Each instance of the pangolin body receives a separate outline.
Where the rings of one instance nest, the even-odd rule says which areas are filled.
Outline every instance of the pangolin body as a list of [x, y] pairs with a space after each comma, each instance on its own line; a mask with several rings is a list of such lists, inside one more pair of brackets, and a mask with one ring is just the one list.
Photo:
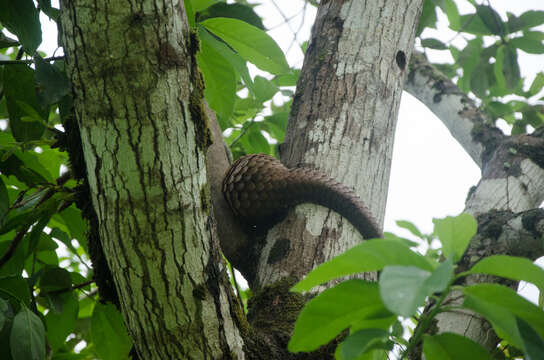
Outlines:
[[284, 212], [289, 208], [299, 204], [308, 202], [322, 205], [335, 211], [350, 221], [366, 239], [382, 237], [380, 229], [375, 220], [368, 209], [351, 189], [333, 180], [326, 175], [318, 171], [305, 168], [288, 169], [279, 161], [271, 156], [263, 154], [245, 155], [231, 165], [224, 178], [222, 190], [225, 198], [234, 213], [242, 223], [251, 226], [260, 226], [268, 223], [280, 213]]

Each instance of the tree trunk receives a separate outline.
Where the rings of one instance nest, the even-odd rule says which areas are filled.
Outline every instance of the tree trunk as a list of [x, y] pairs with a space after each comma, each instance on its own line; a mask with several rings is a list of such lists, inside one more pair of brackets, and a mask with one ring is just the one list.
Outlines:
[[205, 114], [201, 105], [203, 84], [194, 57], [198, 46], [188, 27], [182, 3], [166, 1], [135, 3], [81, 0], [62, 2], [63, 41], [66, 53], [68, 70], [73, 86], [74, 103], [81, 135], [93, 205], [98, 217], [100, 239], [119, 294], [121, 309], [138, 353], [142, 359], [184, 359], [223, 358], [230, 354], [241, 356], [241, 341], [231, 313], [238, 305], [232, 298], [231, 288], [219, 252], [218, 241], [211, 230], [209, 193], [207, 189], [205, 155], [209, 140]]
[[[326, 209], [311, 205], [298, 206], [282, 223], [269, 231], [267, 239], [254, 239], [240, 251], [251, 264], [250, 280], [256, 292], [249, 307], [249, 329], [232, 294], [214, 230], [216, 224], [210, 216], [211, 196], [219, 196], [217, 191], [208, 192], [208, 182], [218, 185], [223, 165], [206, 167], [205, 156], [210, 137], [203, 102], [202, 80], [196, 67], [195, 56], [198, 46], [187, 25], [183, 2], [128, 3], [78, 0], [62, 2], [63, 39], [94, 209], [97, 215], [100, 240], [119, 295], [121, 309], [138, 353], [142, 359], [260, 358], [265, 359], [289, 358], [286, 346], [294, 322], [304, 299], [288, 292], [290, 285], [318, 264], [342, 252], [361, 240], [348, 223]], [[304, 165], [320, 169], [354, 189], [383, 223], [394, 133], [400, 97], [422, 1], [404, 0], [395, 2], [382, 0], [378, 2], [345, 1], [322, 1], [295, 97], [285, 143], [281, 148], [283, 162], [290, 167]], [[332, 349], [325, 349], [321, 358], [332, 358]]]

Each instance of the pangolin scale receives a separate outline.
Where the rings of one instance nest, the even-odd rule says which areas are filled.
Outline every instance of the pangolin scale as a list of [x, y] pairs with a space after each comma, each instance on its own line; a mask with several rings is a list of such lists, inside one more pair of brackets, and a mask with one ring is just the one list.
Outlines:
[[288, 169], [278, 160], [271, 156], [263, 154], [253, 154], [241, 157], [231, 165], [224, 178], [222, 188], [224, 196], [234, 213], [241, 222], [250, 226], [260, 226], [267, 223], [277, 215], [296, 205], [307, 202], [321, 205], [333, 210], [349, 220], [365, 239], [383, 237], [380, 229], [370, 212], [357, 195], [349, 188], [335, 181], [319, 171], [305, 168]]

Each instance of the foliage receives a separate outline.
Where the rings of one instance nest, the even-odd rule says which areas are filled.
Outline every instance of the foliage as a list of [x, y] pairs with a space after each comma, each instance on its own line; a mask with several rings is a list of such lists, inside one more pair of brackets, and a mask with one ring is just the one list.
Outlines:
[[518, 58], [519, 51], [539, 55], [544, 54], [544, 34], [541, 30], [544, 23], [544, 11], [528, 11], [518, 16], [508, 12], [505, 20], [489, 5], [479, 5], [473, 0], [467, 0], [474, 8], [474, 12], [461, 15], [454, 0], [426, 0], [417, 33], [424, 34], [424, 28], [436, 28], [438, 9], [446, 16], [449, 22], [449, 28], [461, 35], [465, 39], [463, 47], [454, 46], [457, 36], [447, 43], [431, 37], [421, 38], [421, 46], [427, 50], [449, 51], [454, 61], [450, 64], [436, 64], [448, 77], [455, 78], [460, 89], [477, 97], [481, 102], [482, 108], [487, 114], [492, 122], [502, 119], [512, 126], [512, 134], [526, 133], [528, 124], [534, 128], [544, 125], [544, 109], [542, 108], [544, 80], [544, 72], [538, 73], [529, 85], [521, 76]]
[[[0, 0], [0, 31], [0, 58], [0, 359], [126, 359], [130, 345], [121, 315], [111, 304], [102, 304], [98, 298], [88, 255], [85, 223], [73, 200], [79, 185], [66, 174], [69, 163], [67, 154], [58, 148], [58, 137], [63, 134], [62, 124], [72, 115], [70, 91], [62, 57], [49, 58], [37, 49], [48, 34], [41, 34], [40, 13], [57, 22], [59, 10], [51, 6], [51, 0]], [[542, 350], [542, 312], [507, 288], [489, 284], [460, 288], [452, 285], [456, 279], [476, 272], [531, 282], [543, 289], [542, 272], [525, 259], [498, 256], [483, 260], [466, 273], [453, 275], [455, 264], [465, 250], [473, 224], [467, 216], [442, 220], [436, 223], [437, 234], [443, 243], [442, 249], [430, 246], [435, 237], [423, 234], [409, 222], [398, 223], [429, 245], [424, 256], [410, 250], [416, 243], [389, 233], [387, 239], [370, 241], [317, 268], [295, 287], [301, 291], [335, 277], [365, 271], [382, 270], [379, 284], [351, 280], [324, 292], [309, 303], [301, 315], [290, 346], [295, 351], [306, 351], [333, 338], [343, 329], [350, 328], [350, 334], [337, 349], [337, 358], [367, 358], [371, 352], [378, 358], [396, 343], [408, 349], [422, 339], [426, 358], [485, 358], [485, 350], [465, 338], [454, 334], [424, 335], [419, 331], [407, 343], [399, 316], [411, 317], [431, 299], [439, 310], [445, 305], [444, 295], [454, 289], [465, 293], [466, 301], [458, 306], [471, 309], [484, 315], [510, 346], [509, 353], [515, 355], [515, 347], [530, 357]], [[282, 52], [266, 32], [261, 19], [245, 0], [230, 4], [213, 0], [184, 0], [189, 23], [200, 42], [197, 58], [206, 84], [205, 98], [217, 115], [234, 156], [256, 152], [276, 154], [275, 145], [283, 141], [294, 88], [300, 71], [289, 67]], [[518, 53], [543, 54], [543, 34], [536, 28], [544, 22], [543, 12], [533, 11], [503, 19], [489, 6], [474, 4], [474, 13], [460, 15], [454, 0], [426, 0], [419, 29], [436, 26], [438, 10], [447, 16], [450, 27], [468, 40], [463, 48], [432, 38], [423, 38], [420, 43], [426, 50], [449, 51], [456, 63], [437, 65], [464, 90], [478, 97], [492, 120], [503, 119], [513, 125], [514, 132], [524, 132], [527, 125], [541, 126], [543, 109], [533, 102], [543, 93], [544, 73], [539, 73], [527, 87], [519, 72]], [[249, 72], [248, 62], [263, 70], [257, 76]], [[437, 313], [432, 313], [418, 322], [426, 325]], [[245, 303], [250, 291], [240, 291], [240, 296]]]
[[[332, 340], [348, 327], [350, 331], [337, 348], [336, 358], [344, 360], [365, 359], [385, 359], [396, 344], [402, 351], [401, 357], [405, 356], [423, 341], [423, 349], [426, 359], [490, 359], [494, 358], [484, 348], [465, 337], [450, 333], [434, 335], [424, 335], [438, 314], [445, 311], [474, 311], [487, 319], [504, 342], [518, 349], [529, 359], [536, 354], [544, 354], [544, 311], [521, 296], [507, 286], [491, 283], [461, 286], [459, 280], [472, 274], [493, 275], [516, 281], [522, 280], [534, 283], [542, 291], [544, 287], [544, 270], [526, 259], [501, 255], [484, 258], [466, 272], [455, 273], [455, 263], [460, 260], [471, 238], [476, 234], [477, 222], [467, 213], [458, 216], [435, 220], [434, 235], [423, 236], [415, 226], [406, 222], [401, 223], [424, 241], [428, 241], [436, 236], [442, 245], [439, 249], [440, 262], [436, 262], [434, 252], [425, 256], [411, 250], [405, 241], [389, 233], [385, 239], [368, 240], [337, 257], [317, 267], [293, 287], [293, 291], [307, 291], [317, 285], [339, 277], [365, 271], [381, 271], [378, 284], [356, 279], [345, 281], [334, 287], [324, 291], [308, 302], [299, 315], [289, 347], [293, 352], [314, 350]], [[418, 326], [408, 342], [404, 339], [401, 322], [403, 318], [413, 318]], [[420, 315], [420, 309], [425, 306], [432, 308], [430, 312]], [[459, 293], [464, 295], [463, 303], [455, 300]]]

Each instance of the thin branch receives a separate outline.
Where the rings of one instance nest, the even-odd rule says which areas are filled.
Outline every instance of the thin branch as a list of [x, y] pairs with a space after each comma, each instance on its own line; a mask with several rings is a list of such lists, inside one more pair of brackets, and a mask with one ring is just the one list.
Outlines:
[[49, 293], [56, 294], [71, 291], [80, 289], [89, 285], [90, 285], [96, 281], [92, 280], [89, 280], [82, 283], [65, 288], [52, 291]]
[[15, 252], [15, 251], [26, 233], [29, 227], [25, 227], [24, 229], [18, 232], [11, 242], [10, 246], [9, 247], [5, 253], [0, 260], [0, 268], [6, 263], [8, 262]]
[[[32, 59], [28, 59], [30, 60], [0, 60], [0, 65], [4, 65], [21, 64], [30, 64], [34, 63], [34, 60]], [[64, 56], [56, 56], [52, 57], [42, 59], [45, 61], [53, 61], [60, 60], [64, 59]]]

